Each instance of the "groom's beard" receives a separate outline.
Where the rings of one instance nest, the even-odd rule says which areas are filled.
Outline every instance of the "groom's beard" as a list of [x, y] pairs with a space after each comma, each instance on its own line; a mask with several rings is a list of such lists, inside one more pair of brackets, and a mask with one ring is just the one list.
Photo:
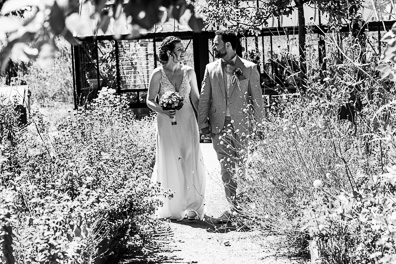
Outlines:
[[215, 58], [222, 58], [226, 56], [227, 54], [227, 52], [225, 50], [221, 51], [216, 50], [214, 51], [215, 55]]

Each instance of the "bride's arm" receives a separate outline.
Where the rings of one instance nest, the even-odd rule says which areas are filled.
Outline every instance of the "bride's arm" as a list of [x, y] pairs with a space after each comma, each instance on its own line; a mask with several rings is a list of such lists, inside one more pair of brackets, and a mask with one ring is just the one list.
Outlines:
[[190, 70], [189, 71], [189, 77], [191, 89], [190, 95], [193, 106], [197, 111], [198, 108], [199, 98], [199, 94], [197, 82], [197, 79], [195, 71], [192, 69]]

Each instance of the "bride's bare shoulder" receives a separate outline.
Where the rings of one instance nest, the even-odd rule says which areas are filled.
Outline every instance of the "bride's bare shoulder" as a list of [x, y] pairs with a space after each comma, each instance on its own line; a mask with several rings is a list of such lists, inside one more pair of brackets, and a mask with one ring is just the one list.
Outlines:
[[191, 66], [185, 65], [183, 65], [182, 68], [183, 71], [187, 71], [194, 70]]
[[183, 64], [182, 70], [184, 71], [189, 75], [196, 72], [194, 70], [191, 66], [184, 65]]
[[154, 78], [161, 78], [162, 74], [161, 71], [161, 67], [158, 67], [154, 69], [151, 75], [153, 79]]

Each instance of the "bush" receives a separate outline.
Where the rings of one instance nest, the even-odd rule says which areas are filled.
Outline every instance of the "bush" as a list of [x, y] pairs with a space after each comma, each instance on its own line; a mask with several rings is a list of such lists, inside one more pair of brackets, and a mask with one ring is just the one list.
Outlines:
[[52, 105], [57, 102], [68, 103], [73, 103], [73, 83], [71, 50], [71, 46], [63, 39], [56, 39], [56, 45], [58, 49], [56, 53], [55, 52], [54, 64], [51, 70], [47, 71], [43, 70], [37, 63], [33, 63], [28, 69], [26, 75], [19, 77], [25, 80], [31, 91], [31, 99], [32, 103], [41, 106], [45, 106]]
[[[309, 241], [313, 240], [318, 243], [320, 256], [323, 263], [390, 263], [394, 255], [393, 232], [389, 225], [394, 205], [390, 202], [393, 195], [393, 188], [379, 179], [387, 167], [393, 167], [395, 154], [393, 138], [395, 89], [394, 85], [388, 81], [380, 79], [377, 70], [378, 60], [373, 57], [370, 63], [363, 65], [349, 58], [342, 63], [332, 63], [328, 53], [327, 71], [310, 72], [306, 89], [297, 97], [289, 99], [288, 95], [274, 102], [263, 124], [264, 140], [252, 140], [245, 175], [239, 186], [240, 190], [239, 202], [241, 207], [240, 222], [249, 227], [260, 230], [265, 234], [272, 233], [285, 235], [290, 254], [310, 258]], [[366, 222], [359, 220], [363, 211], [367, 210], [368, 203], [370, 214], [365, 216]], [[346, 209], [355, 212], [346, 216], [334, 212]], [[326, 187], [320, 191], [314, 188], [315, 183]], [[344, 197], [349, 202], [341, 203], [339, 197]], [[353, 51], [344, 50], [344, 55], [353, 53]], [[362, 56], [354, 56], [360, 60]], [[350, 45], [352, 50], [356, 45]]]
[[[126, 108], [126, 102], [110, 90], [104, 89], [93, 103], [79, 110], [58, 125], [58, 130], [50, 136], [43, 122], [33, 121], [38, 127], [36, 135], [27, 130], [18, 133], [18, 143], [7, 150], [1, 180], [2, 199], [11, 199], [10, 205], [7, 209], [12, 218], [2, 225], [13, 227], [12, 231], [16, 238], [12, 243], [13, 255], [18, 263], [119, 263], [124, 257], [136, 262], [144, 260], [154, 248], [158, 248], [154, 238], [162, 229], [162, 224], [152, 215], [161, 202], [156, 198], [161, 194], [159, 186], [151, 182], [151, 167], [153, 163], [155, 144], [155, 132], [154, 119], [150, 117], [140, 121], [136, 120], [131, 110]], [[11, 189], [13, 196], [8, 195]], [[3, 253], [12, 252], [6, 249]]]
[[310, 232], [310, 236], [317, 242], [320, 258], [323, 263], [393, 263], [396, 259], [396, 217], [395, 213], [396, 205], [394, 201], [395, 192], [396, 174], [395, 168], [391, 167], [388, 173], [373, 177], [361, 174], [356, 177], [358, 193], [353, 194], [342, 190], [337, 196], [331, 194], [327, 184], [325, 186], [318, 188], [312, 207], [308, 209], [302, 219], [307, 224], [303, 227]]

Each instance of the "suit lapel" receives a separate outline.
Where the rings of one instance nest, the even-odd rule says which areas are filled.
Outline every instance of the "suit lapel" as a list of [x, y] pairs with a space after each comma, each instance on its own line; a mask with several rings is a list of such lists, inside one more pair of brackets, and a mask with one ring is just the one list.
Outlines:
[[[245, 66], [239, 57], [238, 55], [235, 62], [235, 69], [236, 69], [240, 68], [242, 71], [243, 73], [245, 70]], [[235, 88], [235, 87], [239, 86], [237, 85], [237, 81], [234, 81], [234, 76], [232, 76], [231, 83], [232, 81], [230, 88], [230, 95], [228, 96], [231, 96]]]
[[220, 58], [217, 62], [216, 70], [217, 80], [218, 80], [218, 84], [223, 95], [224, 97], [225, 95], [225, 84], [224, 75], [221, 63], [221, 59]]

